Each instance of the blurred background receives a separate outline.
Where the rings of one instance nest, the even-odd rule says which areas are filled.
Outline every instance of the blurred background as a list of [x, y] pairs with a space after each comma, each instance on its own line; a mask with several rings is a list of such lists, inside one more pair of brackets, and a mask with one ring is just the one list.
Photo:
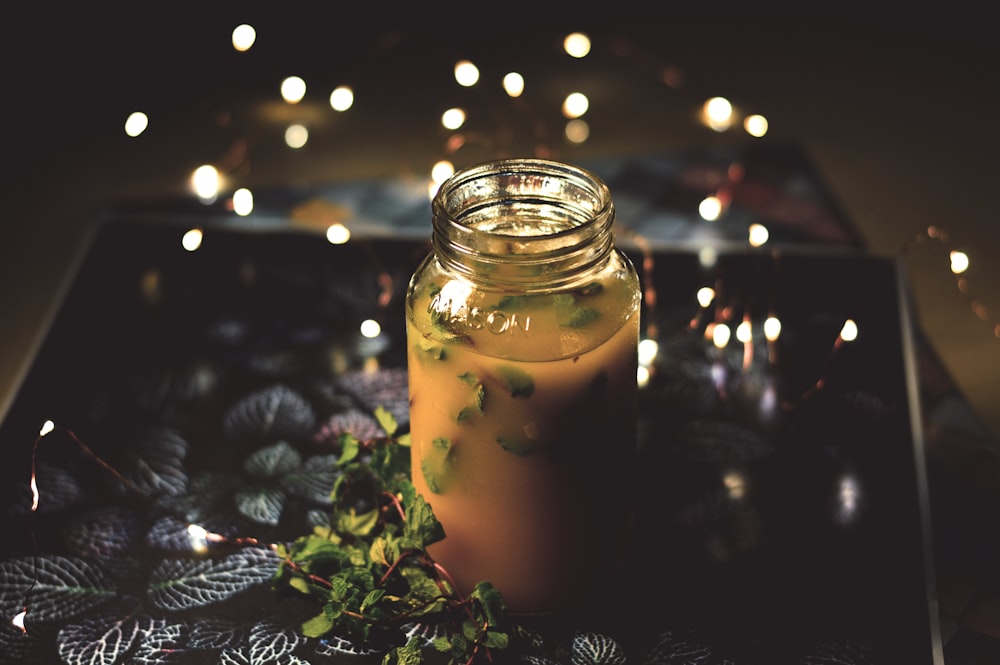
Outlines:
[[[6, 182], [0, 264], [0, 386], [7, 397], [27, 368], [87, 233], [103, 208], [124, 201], [191, 197], [190, 176], [200, 164], [215, 164], [237, 187], [259, 188], [375, 178], [428, 178], [436, 161], [447, 158], [457, 167], [497, 156], [541, 154], [572, 162], [607, 156], [666, 153], [715, 146], [791, 142], [801, 146], [871, 251], [901, 258], [912, 290], [918, 323], [981, 421], [996, 436], [1000, 431], [1000, 228], [996, 213], [1000, 104], [996, 67], [1000, 61], [988, 19], [972, 14], [925, 17], [872, 12], [827, 15], [709, 9], [612, 18], [609, 6], [554, 21], [506, 15], [425, 19], [364, 10], [352, 14], [335, 5], [282, 3], [280, 10], [212, 3], [211, 9], [164, 5], [135, 13], [104, 8], [50, 12], [45, 7], [19, 8], [4, 32]], [[768, 122], [766, 134], [751, 137], [739, 123], [721, 132], [699, 120], [704, 101], [717, 95], [728, 99], [740, 115], [761, 114]], [[568, 140], [562, 102], [571, 91], [586, 92], [585, 135]], [[443, 111], [459, 105], [470, 110], [460, 148], [440, 124]], [[481, 81], [467, 90], [455, 85], [453, 67], [462, 58], [478, 65]], [[592, 39], [587, 57], [573, 59], [563, 51], [563, 38], [578, 30]], [[306, 95], [294, 105], [281, 99], [280, 82], [292, 75], [303, 78]], [[256, 42], [245, 52], [233, 48], [232, 30], [244, 22], [256, 28]], [[524, 74], [525, 92], [514, 100], [499, 85], [503, 73], [514, 70]], [[331, 109], [329, 95], [339, 85], [350, 85], [355, 101], [345, 112]], [[146, 113], [149, 127], [135, 138], [125, 134], [125, 121], [134, 110]], [[286, 144], [285, 131], [293, 123], [308, 128], [308, 142], [297, 149]], [[969, 268], [957, 276], [950, 267], [952, 250], [968, 256]]]

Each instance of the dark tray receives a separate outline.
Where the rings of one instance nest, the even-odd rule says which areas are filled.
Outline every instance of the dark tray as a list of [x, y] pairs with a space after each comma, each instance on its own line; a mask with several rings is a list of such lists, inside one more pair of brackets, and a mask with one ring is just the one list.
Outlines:
[[[381, 659], [338, 639], [304, 639], [297, 629], [314, 611], [272, 589], [277, 558], [262, 544], [287, 541], [307, 532], [324, 504], [322, 493], [247, 471], [246, 458], [266, 446], [298, 459], [316, 483], [333, 482], [324, 460], [337, 430], [372, 428], [374, 407], [386, 406], [405, 428], [408, 418], [402, 300], [408, 277], [428, 246], [411, 240], [357, 239], [339, 247], [312, 233], [209, 231], [195, 253], [180, 247], [184, 227], [132, 222], [102, 224], [0, 429], [4, 502], [0, 548], [0, 605], [6, 618], [25, 613], [26, 632], [8, 621], [0, 631], [0, 662], [102, 663], [329, 662]], [[720, 252], [712, 265], [702, 265], [697, 252], [656, 250], [646, 257], [626, 246], [654, 299], [644, 304], [644, 334], [656, 337], [660, 351], [640, 395], [639, 510], [626, 564], [578, 610], [532, 623], [542, 642], [515, 654], [529, 662], [932, 664], [940, 650], [929, 575], [924, 474], [908, 317], [896, 262], [864, 254], [801, 250]], [[751, 322], [754, 341], [716, 348], [705, 331], [715, 321], [740, 322]], [[192, 553], [183, 525], [192, 519], [241, 545]], [[767, 343], [760, 328], [768, 315], [781, 319], [781, 335]], [[379, 320], [383, 335], [371, 340], [358, 334], [360, 321]], [[716, 302], [703, 309], [694, 296], [701, 285], [716, 288]], [[41, 502], [30, 512], [33, 457]], [[838, 339], [847, 319], [858, 324], [857, 340]], [[46, 420], [56, 429], [38, 439]], [[123, 476], [143, 494], [126, 489]]]

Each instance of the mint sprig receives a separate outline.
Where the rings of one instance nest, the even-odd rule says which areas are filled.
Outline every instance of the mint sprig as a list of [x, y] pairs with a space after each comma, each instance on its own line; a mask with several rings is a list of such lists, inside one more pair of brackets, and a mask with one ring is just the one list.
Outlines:
[[[468, 597], [461, 597], [446, 570], [429, 555], [426, 547], [444, 538], [444, 531], [424, 497], [416, 493], [410, 478], [409, 433], [401, 432], [389, 411], [380, 407], [374, 414], [387, 436], [362, 441], [349, 433], [338, 437], [340, 475], [331, 492], [333, 502], [328, 526], [320, 526], [286, 546], [277, 546], [281, 562], [275, 578], [276, 587], [311, 597], [318, 605], [317, 614], [302, 624], [302, 631], [308, 638], [335, 635], [361, 646], [392, 645], [383, 656], [383, 665], [417, 665], [433, 658], [434, 649], [447, 657], [448, 664], [491, 662], [491, 651], [508, 647], [510, 637], [505, 621], [502, 594], [488, 582], [480, 582]], [[414, 639], [402, 642], [402, 628], [417, 621], [437, 627], [431, 653]]]

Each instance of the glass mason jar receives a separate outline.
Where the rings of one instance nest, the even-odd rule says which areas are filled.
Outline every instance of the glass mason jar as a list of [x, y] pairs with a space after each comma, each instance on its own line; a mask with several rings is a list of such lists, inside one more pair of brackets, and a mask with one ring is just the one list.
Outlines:
[[637, 355], [641, 291], [634, 266], [613, 240], [614, 207], [607, 185], [592, 173], [564, 163], [535, 159], [510, 159], [490, 162], [459, 171], [440, 187], [432, 203], [432, 250], [412, 275], [405, 301], [407, 333], [413, 483], [432, 508], [447, 535], [428, 549], [467, 595], [478, 581], [489, 581], [502, 593], [508, 611], [519, 613], [548, 612], [570, 606], [592, 575], [606, 577], [625, 539], [631, 510], [628, 498], [637, 414]]

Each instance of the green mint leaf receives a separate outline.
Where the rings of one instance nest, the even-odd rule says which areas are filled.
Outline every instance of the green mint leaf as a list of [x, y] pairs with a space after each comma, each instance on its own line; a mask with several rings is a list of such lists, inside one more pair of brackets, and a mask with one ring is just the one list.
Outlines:
[[355, 459], [360, 451], [360, 441], [350, 433], [344, 433], [337, 437], [342, 448], [341, 454], [338, 460], [339, 466], [344, 466]]
[[496, 649], [504, 649], [509, 645], [510, 639], [508, 634], [503, 632], [498, 631], [488, 630], [486, 634], [486, 638], [483, 643], [487, 648]]
[[391, 437], [396, 431], [398, 427], [398, 424], [395, 418], [389, 410], [382, 406], [377, 406], [374, 411], [374, 416], [384, 431]]
[[503, 450], [519, 457], [525, 457], [532, 454], [534, 446], [531, 442], [525, 439], [498, 436], [496, 440]]
[[576, 302], [576, 298], [570, 294], [563, 293], [561, 294], [557, 294], [552, 297], [553, 304], [557, 310], [564, 310], [574, 306]]
[[500, 625], [505, 608], [502, 593], [497, 589], [488, 581], [480, 581], [475, 587], [470, 595], [470, 597], [478, 602], [486, 618], [488, 625], [492, 627]]
[[573, 328], [577, 329], [585, 327], [597, 320], [600, 316], [600, 312], [596, 309], [588, 307], [580, 307], [573, 310], [569, 317], [561, 324], [565, 327]]
[[445, 537], [444, 529], [434, 515], [431, 507], [421, 495], [416, 495], [412, 503], [407, 507], [404, 531], [406, 537], [419, 547], [423, 548], [441, 540]]
[[369, 550], [369, 557], [372, 562], [386, 566], [390, 566], [396, 557], [390, 557], [387, 553], [387, 542], [385, 538], [379, 537], [373, 541]]
[[424, 662], [423, 653], [417, 638], [411, 638], [406, 644], [393, 649], [383, 658], [382, 665], [420, 665]]
[[483, 406], [485, 398], [485, 388], [477, 376], [469, 372], [467, 372], [457, 377], [472, 388], [471, 403], [461, 409], [456, 418], [456, 422], [461, 423], [465, 422], [477, 415], [483, 413]]
[[496, 368], [501, 380], [510, 393], [512, 397], [530, 397], [533, 393], [535, 388], [533, 379], [530, 374], [519, 368], [511, 366], [501, 366]]
[[324, 612], [304, 622], [301, 626], [301, 630], [306, 637], [318, 638], [325, 635], [333, 629], [333, 620]]
[[462, 635], [470, 642], [475, 642], [479, 635], [479, 624], [469, 619], [465, 619], [462, 624]]
[[420, 462], [420, 468], [429, 489], [436, 494], [443, 492], [447, 487], [451, 474], [453, 462], [453, 447], [451, 441], [444, 437], [438, 437], [432, 440], [431, 448]]
[[343, 512], [339, 517], [337, 524], [338, 529], [342, 532], [351, 534], [357, 536], [365, 536], [371, 533], [378, 523], [379, 513], [377, 509], [358, 514], [353, 510]]
[[415, 346], [417, 358], [422, 361], [442, 361], [447, 359], [447, 353], [444, 345], [422, 338], [416, 342]]
[[[442, 594], [442, 589], [439, 582], [429, 576], [425, 570], [417, 566], [402, 566], [400, 570], [401, 576], [406, 580], [408, 589], [411, 609], [410, 613], [416, 616], [428, 615], [445, 610], [447, 606], [446, 598]], [[450, 585], [445, 587], [450, 589]]]
[[361, 603], [360, 608], [359, 608], [362, 613], [368, 610], [369, 608], [378, 604], [386, 594], [386, 590], [379, 588], [370, 591]]
[[452, 641], [450, 636], [439, 636], [434, 638], [432, 644], [436, 650], [443, 653], [449, 653], [452, 649]]

